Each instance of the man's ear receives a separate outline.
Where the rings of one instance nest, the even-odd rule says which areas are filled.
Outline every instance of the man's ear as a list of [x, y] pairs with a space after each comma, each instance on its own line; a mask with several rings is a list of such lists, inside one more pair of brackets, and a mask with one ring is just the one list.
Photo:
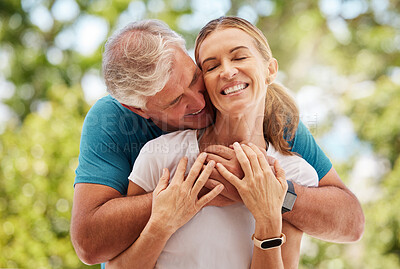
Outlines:
[[148, 119], [151, 117], [142, 109], [138, 108], [127, 105], [121, 103], [122, 106], [137, 114], [142, 117], [146, 119]]
[[277, 75], [278, 71], [278, 63], [276, 59], [274, 58], [273, 58], [269, 61], [268, 72], [269, 70], [269, 75], [267, 77], [267, 84], [269, 84], [273, 83]]

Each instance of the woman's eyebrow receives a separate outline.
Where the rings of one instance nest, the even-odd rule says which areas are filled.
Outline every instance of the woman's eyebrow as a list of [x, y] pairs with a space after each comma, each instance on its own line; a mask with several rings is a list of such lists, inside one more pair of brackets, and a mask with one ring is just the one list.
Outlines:
[[230, 54], [231, 53], [235, 51], [240, 49], [244, 49], [249, 50], [249, 48], [245, 46], [238, 46], [230, 50]]
[[[229, 51], [229, 53], [233, 53], [235, 51], [240, 49], [244, 49], [249, 50], [249, 48], [245, 46], [238, 46], [236, 47], [235, 47]], [[215, 57], [208, 57], [210, 58], [206, 58], [201, 64], [201, 66], [203, 66], [205, 62], [213, 60], [217, 60], [216, 59]]]

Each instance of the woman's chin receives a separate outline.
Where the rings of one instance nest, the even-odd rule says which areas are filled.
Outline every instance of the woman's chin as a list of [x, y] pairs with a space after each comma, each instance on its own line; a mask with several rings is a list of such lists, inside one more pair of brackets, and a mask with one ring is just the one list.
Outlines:
[[252, 108], [247, 103], [243, 104], [235, 104], [231, 103], [224, 106], [222, 106], [219, 108], [217, 108], [218, 112], [222, 114], [223, 115], [235, 117], [240, 116], [247, 115]]

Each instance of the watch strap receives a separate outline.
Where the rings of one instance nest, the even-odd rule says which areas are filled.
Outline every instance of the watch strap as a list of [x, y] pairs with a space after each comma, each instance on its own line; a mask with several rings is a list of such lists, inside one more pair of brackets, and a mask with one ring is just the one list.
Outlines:
[[282, 245], [286, 242], [286, 235], [282, 233], [281, 233], [280, 237], [273, 238], [262, 240], [257, 239], [253, 233], [252, 238], [252, 239], [255, 246], [263, 250], [280, 247]]
[[297, 197], [297, 195], [296, 195], [293, 183], [291, 181], [287, 180], [288, 188], [284, 201], [282, 208], [282, 214], [287, 212], [291, 211], [295, 201]]

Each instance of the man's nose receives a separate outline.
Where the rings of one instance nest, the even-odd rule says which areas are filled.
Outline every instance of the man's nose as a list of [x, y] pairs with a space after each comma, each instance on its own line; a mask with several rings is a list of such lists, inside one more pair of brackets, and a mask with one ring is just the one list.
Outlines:
[[188, 107], [199, 109], [202, 109], [205, 105], [204, 91], [191, 90], [189, 94], [188, 95]]

